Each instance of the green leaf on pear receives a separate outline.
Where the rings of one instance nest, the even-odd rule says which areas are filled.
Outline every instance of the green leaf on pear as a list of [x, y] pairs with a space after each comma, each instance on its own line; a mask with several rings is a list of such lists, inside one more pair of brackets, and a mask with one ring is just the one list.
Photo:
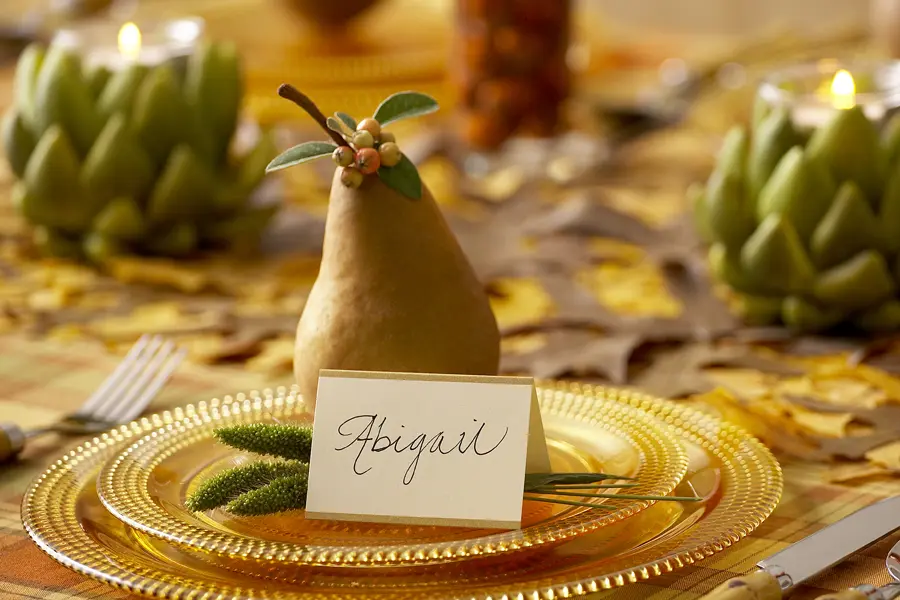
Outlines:
[[818, 224], [830, 208], [836, 192], [836, 185], [827, 170], [818, 162], [806, 154], [801, 147], [796, 146], [786, 153], [761, 191], [757, 201], [757, 219], [761, 222], [774, 213], [783, 215], [790, 223], [804, 244], [808, 242]]
[[869, 308], [884, 302], [895, 293], [896, 287], [884, 257], [873, 249], [858, 253], [852, 258], [820, 274], [813, 287], [813, 296], [825, 305], [841, 308], [850, 311]]
[[146, 232], [146, 226], [144, 219], [136, 202], [130, 198], [123, 197], [112, 200], [98, 215], [94, 221], [93, 230], [98, 232], [109, 238], [133, 242], [141, 240]]
[[764, 282], [774, 290], [786, 293], [801, 293], [809, 289], [815, 275], [815, 270], [794, 227], [783, 215], [775, 213], [768, 216], [753, 233], [741, 250], [740, 263], [742, 270], [751, 281]]
[[356, 120], [351, 116], [346, 113], [338, 111], [334, 115], [343, 122], [351, 132], [356, 130], [358, 124]]
[[841, 322], [845, 316], [845, 312], [835, 308], [822, 308], [798, 296], [791, 296], [784, 299], [782, 306], [782, 321], [792, 330], [804, 333], [816, 333], [826, 331]]
[[4, 153], [13, 172], [19, 178], [23, 177], [29, 159], [35, 148], [36, 140], [25, 122], [21, 112], [13, 107], [6, 112], [0, 122], [0, 139], [2, 139]]
[[869, 248], [885, 250], [882, 232], [878, 221], [863, 193], [853, 181], [847, 181], [841, 186], [831, 207], [815, 229], [810, 244], [811, 256], [816, 266], [820, 269], [829, 268], [850, 258], [859, 252]]
[[67, 232], [77, 233], [87, 229], [96, 211], [88, 203], [80, 181], [81, 166], [74, 146], [59, 125], [52, 125], [38, 142], [26, 168], [24, 179], [25, 191], [20, 207], [23, 214], [29, 222], [54, 228]]
[[418, 92], [406, 91], [393, 94], [384, 100], [375, 111], [374, 118], [381, 126], [403, 119], [429, 114], [438, 110], [439, 106], [436, 100], [430, 96]]
[[46, 53], [45, 47], [37, 43], [32, 43], [25, 48], [20, 55], [16, 66], [13, 83], [14, 103], [22, 113], [22, 117], [30, 130], [36, 128], [35, 113], [35, 89], [38, 76], [43, 64]]
[[109, 120], [114, 114], [120, 113], [130, 116], [137, 96], [141, 88], [141, 85], [149, 71], [147, 67], [138, 63], [133, 63], [114, 74], [104, 88], [97, 102], [98, 110], [103, 119]]
[[203, 162], [199, 160], [190, 146], [182, 144], [173, 151], [151, 194], [147, 208], [147, 215], [152, 223], [170, 223], [202, 216], [212, 201], [216, 190], [214, 179]]
[[334, 117], [326, 117], [326, 124], [329, 129], [337, 133], [343, 137], [349, 137], [353, 135], [354, 130], [348, 129], [344, 122]]
[[86, 156], [100, 132], [103, 123], [96, 109], [91, 92], [82, 76], [80, 62], [77, 56], [66, 50], [58, 48], [48, 52], [36, 81], [34, 94], [35, 126], [34, 130], [37, 136], [42, 136], [52, 125], [59, 125], [66, 131], [79, 157]]
[[800, 144], [800, 139], [795, 129], [789, 113], [786, 109], [780, 108], [772, 111], [760, 122], [755, 131], [747, 159], [746, 176], [746, 181], [750, 198], [757, 198], [762, 190], [785, 155], [792, 148]]
[[268, 173], [297, 165], [326, 156], [330, 156], [337, 147], [336, 143], [313, 141], [303, 143], [288, 149], [269, 163], [265, 170]]
[[124, 114], [114, 115], [107, 123], [85, 160], [81, 175], [82, 182], [95, 203], [102, 205], [115, 198], [121, 197], [144, 199], [152, 186], [156, 174], [153, 162], [133, 134]]
[[861, 106], [857, 105], [852, 108], [836, 111], [831, 120], [814, 132], [807, 146], [807, 152], [812, 159], [827, 167], [838, 181], [852, 180], [856, 182], [876, 209], [882, 186], [882, 179], [885, 169], [884, 160], [877, 128], [865, 115]]
[[404, 153], [399, 163], [392, 167], [380, 167], [377, 172], [379, 177], [386, 185], [399, 193], [412, 199], [419, 200], [422, 196], [422, 192], [423, 186], [417, 169]]

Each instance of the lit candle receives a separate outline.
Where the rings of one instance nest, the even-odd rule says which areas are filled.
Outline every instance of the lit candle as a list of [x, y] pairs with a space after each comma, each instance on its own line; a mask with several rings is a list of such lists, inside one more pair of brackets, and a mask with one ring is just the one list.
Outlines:
[[133, 22], [118, 24], [104, 21], [69, 29], [60, 30], [53, 39], [53, 43], [65, 46], [80, 54], [85, 65], [89, 67], [103, 66], [110, 70], [115, 71], [135, 62], [148, 66], [154, 66], [167, 62], [182, 63], [195, 51], [203, 33], [203, 20], [195, 18], [186, 18], [170, 21], [138, 25]]
[[[860, 106], [864, 114], [872, 121], [879, 124], [885, 121], [887, 116], [900, 106], [900, 63], [859, 64], [842, 66], [832, 61], [823, 61], [815, 64], [794, 66], [772, 74], [764, 80], [759, 89], [760, 98], [772, 106], [787, 107], [796, 126], [802, 130], [810, 130], [825, 124], [836, 111]], [[868, 83], [868, 88], [860, 89], [860, 77]]]

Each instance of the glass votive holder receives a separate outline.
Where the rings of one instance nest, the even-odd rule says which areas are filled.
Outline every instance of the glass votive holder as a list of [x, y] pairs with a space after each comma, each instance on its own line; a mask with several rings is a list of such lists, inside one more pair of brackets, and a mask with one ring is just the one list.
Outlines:
[[833, 60], [824, 60], [816, 62], [789, 66], [771, 73], [763, 79], [758, 89], [757, 101], [768, 108], [787, 108], [795, 126], [800, 132], [809, 132], [829, 121], [836, 111], [859, 106], [868, 119], [879, 127], [883, 126], [900, 107], [900, 61], [858, 61], [844, 62]]
[[173, 65], [177, 73], [183, 73], [189, 56], [195, 52], [203, 37], [206, 24], [200, 17], [187, 17], [170, 20], [153, 22], [122, 23], [109, 20], [97, 20], [69, 28], [59, 29], [51, 43], [67, 48], [78, 54], [87, 68], [104, 67], [114, 72], [136, 62], [150, 68], [166, 63]]

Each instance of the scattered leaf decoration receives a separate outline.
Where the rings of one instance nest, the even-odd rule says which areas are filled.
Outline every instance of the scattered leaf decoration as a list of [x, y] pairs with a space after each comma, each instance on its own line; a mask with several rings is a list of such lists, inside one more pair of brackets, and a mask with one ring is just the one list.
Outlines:
[[313, 141], [300, 144], [289, 149], [274, 159], [266, 168], [266, 172], [269, 173], [304, 163], [324, 156], [331, 155], [337, 147], [335, 143], [325, 142]]
[[346, 113], [338, 111], [334, 115], [343, 122], [351, 131], [355, 131], [357, 127], [357, 121], [351, 116]]
[[379, 177], [387, 186], [408, 197], [417, 200], [422, 197], [422, 183], [417, 169], [413, 163], [403, 154], [399, 163], [393, 167], [380, 167], [377, 172]]
[[436, 100], [430, 96], [417, 92], [406, 91], [393, 94], [384, 100], [375, 111], [374, 119], [384, 126], [390, 123], [404, 119], [429, 114], [438, 110], [439, 106]]

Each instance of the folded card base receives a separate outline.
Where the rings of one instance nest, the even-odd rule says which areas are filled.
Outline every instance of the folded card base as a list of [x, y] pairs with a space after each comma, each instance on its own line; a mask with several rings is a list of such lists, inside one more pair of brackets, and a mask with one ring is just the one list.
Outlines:
[[304, 514], [307, 519], [357, 522], [379, 524], [432, 526], [510, 530], [521, 528], [521, 520], [511, 521], [439, 518], [425, 517], [399, 517], [384, 515], [358, 515], [342, 513], [312, 512], [308, 511]]

